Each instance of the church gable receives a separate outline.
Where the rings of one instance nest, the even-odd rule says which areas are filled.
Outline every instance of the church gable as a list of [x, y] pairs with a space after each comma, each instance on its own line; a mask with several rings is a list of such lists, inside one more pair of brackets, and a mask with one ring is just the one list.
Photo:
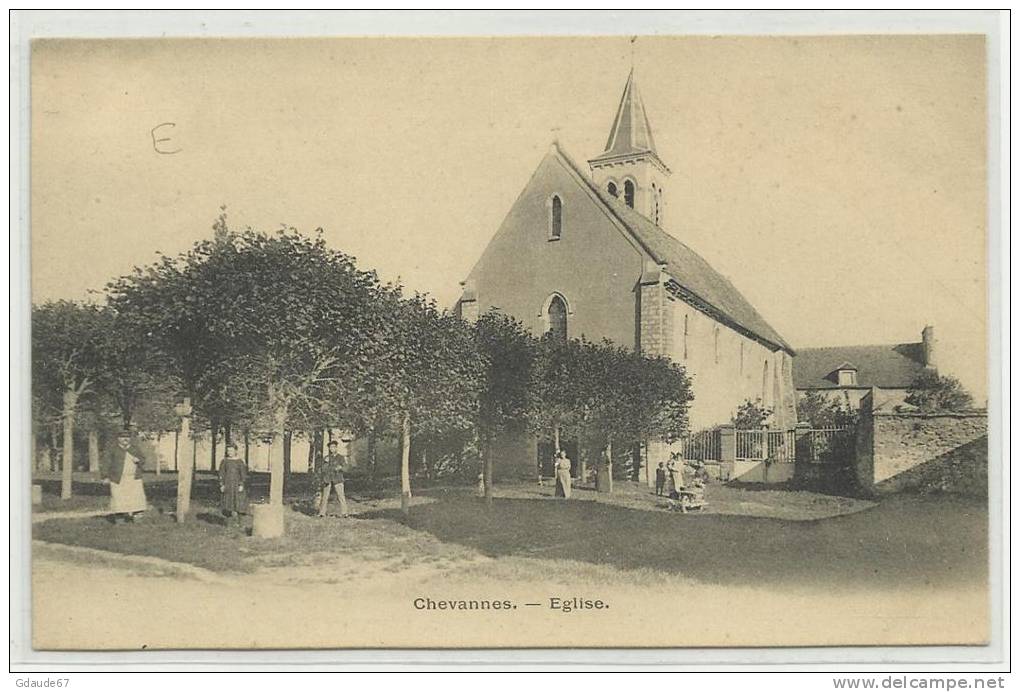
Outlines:
[[607, 338], [632, 348], [635, 344], [635, 290], [647, 255], [633, 238], [620, 227], [554, 144], [511, 208], [504, 221], [464, 283], [461, 311], [466, 314], [465, 306], [478, 315], [494, 307], [521, 320], [532, 331], [539, 334], [549, 329], [549, 306], [565, 305], [568, 337]]

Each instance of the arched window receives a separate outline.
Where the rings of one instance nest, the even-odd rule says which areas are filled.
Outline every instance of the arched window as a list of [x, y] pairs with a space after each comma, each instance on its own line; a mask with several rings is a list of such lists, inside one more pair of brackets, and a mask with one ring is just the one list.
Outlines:
[[553, 295], [547, 310], [547, 331], [555, 336], [555, 338], [562, 341], [566, 341], [568, 334], [567, 322], [568, 312], [566, 303], [560, 295]]
[[661, 206], [662, 192], [661, 188], [653, 191], [654, 217], [655, 224], [661, 226], [662, 218], [662, 211]]
[[561, 237], [562, 229], [562, 202], [559, 196], [555, 195], [551, 198], [550, 221], [550, 238], [557, 239]]
[[612, 181], [610, 181], [607, 186], [608, 193], [614, 197], [618, 197], [618, 189], [616, 183]]
[[634, 209], [635, 201], [635, 187], [634, 182], [630, 180], [626, 180], [624, 183], [624, 199], [627, 206]]

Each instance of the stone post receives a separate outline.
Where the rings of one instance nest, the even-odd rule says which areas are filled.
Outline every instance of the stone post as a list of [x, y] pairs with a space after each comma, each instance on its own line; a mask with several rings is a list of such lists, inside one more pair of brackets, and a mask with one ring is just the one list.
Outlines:
[[89, 471], [91, 474], [98, 475], [100, 471], [100, 455], [98, 435], [97, 430], [88, 430], [88, 449]]
[[736, 458], [736, 431], [735, 427], [730, 425], [720, 427], [720, 474], [723, 480], [728, 480], [733, 477]]
[[[190, 500], [192, 480], [192, 472], [194, 464], [194, 447], [190, 443], [190, 429], [192, 409], [189, 398], [184, 398], [183, 402], [175, 407], [175, 412], [180, 418], [180, 441], [177, 447], [179, 455], [176, 462], [178, 475], [176, 520], [180, 523], [186, 521], [190, 508]], [[183, 454], [183, 458], [179, 457]]]
[[810, 442], [809, 438], [811, 429], [810, 423], [804, 422], [799, 422], [795, 425], [794, 434], [795, 444], [794, 453], [796, 462], [807, 462], [811, 461], [810, 457], [804, 456], [811, 453]]

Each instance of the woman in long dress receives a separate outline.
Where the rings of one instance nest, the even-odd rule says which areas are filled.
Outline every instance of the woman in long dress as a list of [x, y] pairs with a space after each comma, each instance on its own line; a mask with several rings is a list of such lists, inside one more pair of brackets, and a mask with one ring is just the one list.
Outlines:
[[110, 485], [110, 512], [115, 522], [122, 519], [133, 521], [137, 515], [144, 513], [148, 507], [142, 480], [142, 455], [132, 443], [131, 433], [126, 431], [118, 434], [116, 446], [109, 450], [102, 470], [104, 481]]
[[555, 465], [556, 488], [555, 493], [556, 497], [570, 498], [572, 489], [571, 484], [571, 463], [562, 449], [557, 454]]
[[247, 489], [247, 467], [244, 461], [237, 456], [237, 446], [233, 443], [226, 445], [226, 457], [220, 462], [219, 471], [221, 498], [221, 506], [225, 515], [235, 522], [240, 522], [239, 515], [247, 514], [249, 510], [249, 503]]

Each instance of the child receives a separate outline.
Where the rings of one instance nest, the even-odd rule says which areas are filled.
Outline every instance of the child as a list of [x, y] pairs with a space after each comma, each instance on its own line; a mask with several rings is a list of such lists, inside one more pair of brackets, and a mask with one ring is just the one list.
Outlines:
[[660, 461], [656, 469], [656, 492], [655, 490], [657, 496], [663, 496], [666, 482], [665, 463]]

